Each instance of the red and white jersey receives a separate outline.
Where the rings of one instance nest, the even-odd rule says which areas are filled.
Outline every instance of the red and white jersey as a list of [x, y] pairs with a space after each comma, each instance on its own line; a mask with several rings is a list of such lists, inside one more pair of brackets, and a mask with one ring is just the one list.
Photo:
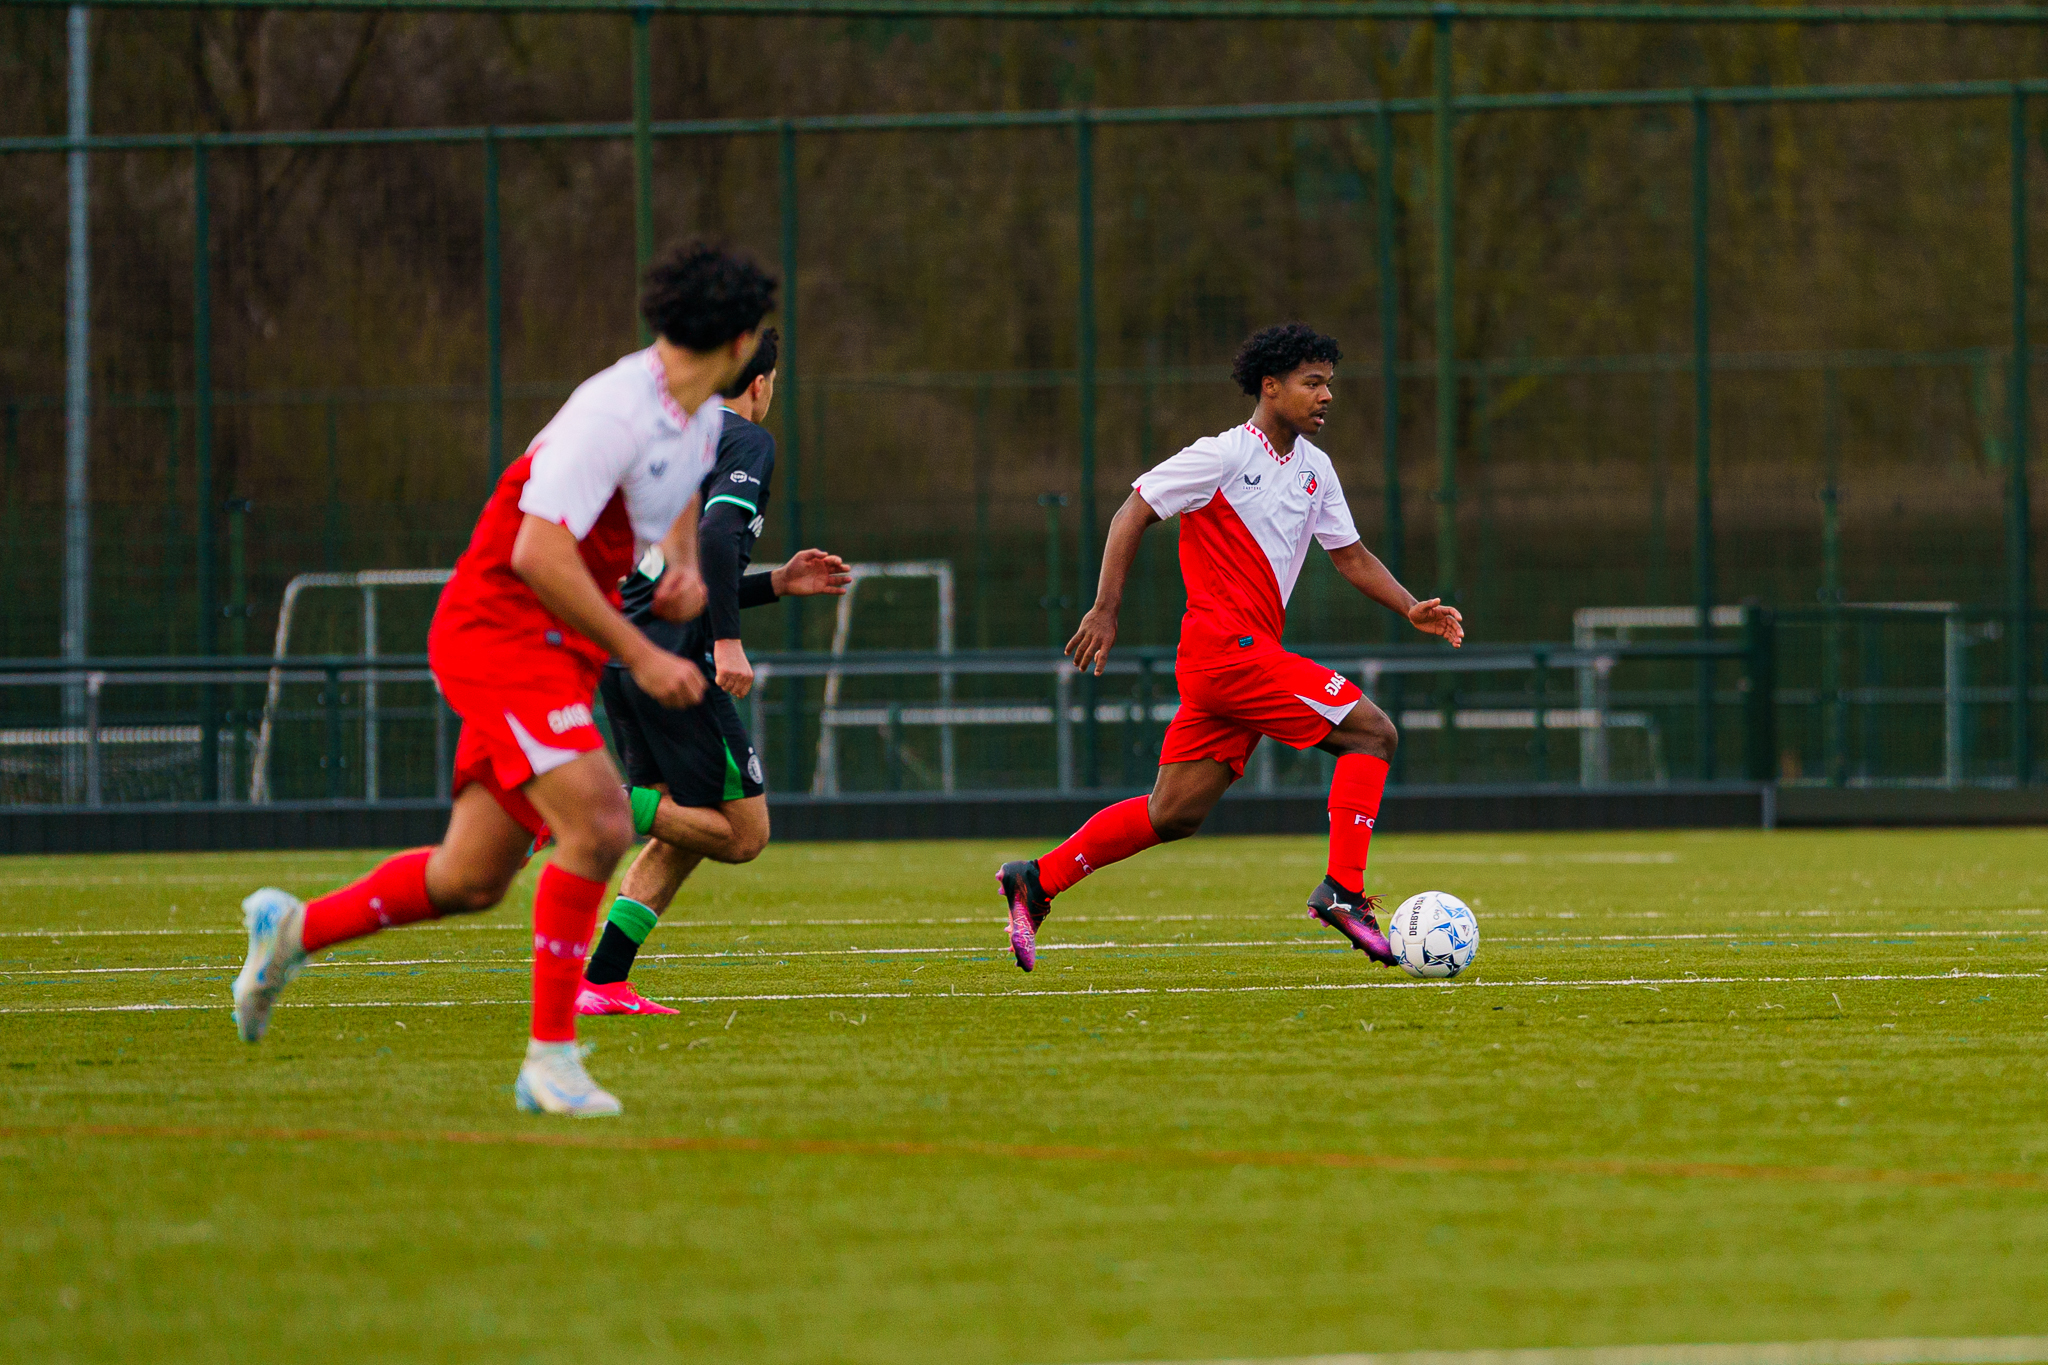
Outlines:
[[724, 408], [715, 394], [694, 413], [687, 413], [673, 400], [657, 353], [651, 348], [630, 354], [583, 383], [500, 479], [439, 602], [429, 639], [436, 671], [496, 671], [500, 664], [488, 657], [508, 646], [564, 647], [600, 666], [607, 653], [553, 616], [511, 567], [511, 552], [524, 515], [531, 514], [561, 524], [574, 535], [593, 579], [616, 606], [619, 582], [632, 568], [638, 544], [661, 540], [689, 503], [715, 462]]
[[1285, 609], [1313, 541], [1332, 551], [1360, 540], [1329, 456], [1299, 437], [1290, 452], [1280, 452], [1250, 422], [1198, 441], [1136, 479], [1133, 486], [1161, 518], [1181, 517], [1180, 557], [1188, 598], [1180, 651], [1183, 661], [1199, 663], [1205, 657], [1247, 658], [1277, 650], [1284, 629]]

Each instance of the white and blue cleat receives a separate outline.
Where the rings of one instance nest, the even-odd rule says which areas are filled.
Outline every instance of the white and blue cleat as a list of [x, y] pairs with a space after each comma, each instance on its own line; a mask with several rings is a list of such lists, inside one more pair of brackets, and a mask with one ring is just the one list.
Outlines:
[[617, 1116], [623, 1111], [620, 1100], [594, 1083], [582, 1064], [582, 1051], [576, 1042], [546, 1043], [530, 1039], [526, 1058], [515, 1086], [515, 1098], [520, 1111], [528, 1113], [549, 1113], [580, 1117]]
[[303, 947], [304, 903], [277, 888], [261, 888], [247, 897], [242, 904], [244, 925], [249, 935], [248, 955], [233, 987], [234, 1013], [240, 1038], [249, 1043], [259, 1042], [265, 1034], [273, 1005], [284, 987], [296, 977], [308, 959]]

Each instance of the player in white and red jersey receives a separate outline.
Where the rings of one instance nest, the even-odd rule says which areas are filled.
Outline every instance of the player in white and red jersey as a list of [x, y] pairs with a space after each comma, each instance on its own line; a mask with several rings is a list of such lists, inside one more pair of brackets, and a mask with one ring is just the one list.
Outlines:
[[618, 587], [643, 544], [661, 544], [668, 569], [654, 592], [655, 612], [674, 621], [695, 617], [706, 601], [696, 546], [699, 486], [714, 460], [722, 422], [719, 394], [750, 359], [777, 283], [750, 262], [698, 244], [673, 253], [648, 272], [641, 311], [658, 339], [584, 382], [499, 481], [437, 606], [429, 635], [429, 663], [442, 695], [463, 721], [454, 761], [454, 807], [443, 843], [392, 857], [360, 881], [305, 904], [275, 888], [260, 889], [243, 902], [250, 952], [234, 988], [236, 1022], [245, 1041], [261, 1040], [276, 997], [315, 951], [386, 928], [496, 906], [533, 847], [552, 834], [555, 852], [535, 886], [532, 1038], [514, 1091], [521, 1109], [585, 1116], [619, 1113], [619, 1102], [589, 1079], [575, 1047], [575, 1000], [605, 885], [635, 836], [626, 797], [590, 710], [606, 658], [617, 656], [644, 692], [671, 707], [694, 705], [705, 687], [697, 666], [660, 648], [620, 613]]
[[1040, 859], [1005, 863], [998, 872], [1016, 960], [1025, 972], [1035, 966], [1035, 936], [1055, 896], [1098, 869], [1160, 843], [1191, 836], [1237, 778], [1261, 735], [1300, 749], [1314, 746], [1338, 756], [1329, 799], [1330, 847], [1327, 875], [1308, 900], [1309, 911], [1382, 964], [1394, 961], [1374, 916], [1378, 898], [1363, 895], [1365, 861], [1398, 734], [1392, 721], [1345, 676], [1282, 648], [1285, 608], [1313, 541], [1326, 549], [1339, 572], [1366, 596], [1402, 614], [1419, 630], [1462, 644], [1462, 615], [1439, 599], [1418, 602], [1360, 542], [1330, 458], [1308, 440], [1324, 426], [1339, 347], [1303, 324], [1291, 324], [1264, 329], [1247, 340], [1235, 359], [1233, 377], [1258, 406], [1245, 424], [1195, 443], [1141, 476], [1109, 528], [1096, 600], [1065, 649], [1078, 668], [1100, 672], [1116, 634], [1122, 591], [1145, 529], [1164, 518], [1181, 517], [1180, 555], [1188, 602], [1175, 663], [1180, 706], [1166, 733], [1153, 791], [1100, 810], [1081, 830]]

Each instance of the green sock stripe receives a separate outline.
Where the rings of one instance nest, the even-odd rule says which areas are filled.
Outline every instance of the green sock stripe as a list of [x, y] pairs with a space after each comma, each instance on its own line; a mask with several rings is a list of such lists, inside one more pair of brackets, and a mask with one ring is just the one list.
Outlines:
[[660, 792], [652, 788], [642, 787], [631, 787], [628, 792], [629, 805], [636, 834], [644, 836], [650, 834], [661, 796]]
[[646, 906], [623, 895], [615, 899], [607, 918], [609, 924], [617, 927], [637, 945], [643, 944], [658, 923], [658, 914]]

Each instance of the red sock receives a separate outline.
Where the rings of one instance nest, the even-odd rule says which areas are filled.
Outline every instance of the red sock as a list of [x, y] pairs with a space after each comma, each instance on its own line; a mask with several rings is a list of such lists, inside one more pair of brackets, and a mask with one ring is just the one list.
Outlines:
[[1349, 892], [1361, 894], [1370, 843], [1389, 770], [1388, 761], [1371, 755], [1349, 754], [1337, 758], [1329, 797], [1330, 843], [1328, 874]]
[[584, 965], [607, 882], [580, 877], [551, 862], [540, 874], [534, 901], [534, 942], [532, 1038], [541, 1042], [563, 1042], [575, 1039], [575, 1002], [583, 977]]
[[426, 865], [434, 849], [424, 848], [401, 853], [384, 862], [363, 878], [306, 904], [303, 935], [305, 951], [312, 952], [392, 926], [409, 924], [438, 916], [426, 892]]
[[1094, 871], [1152, 847], [1161, 842], [1148, 816], [1148, 798], [1140, 795], [1105, 808], [1091, 817], [1077, 833], [1039, 860], [1040, 884], [1048, 896], [1057, 895]]

